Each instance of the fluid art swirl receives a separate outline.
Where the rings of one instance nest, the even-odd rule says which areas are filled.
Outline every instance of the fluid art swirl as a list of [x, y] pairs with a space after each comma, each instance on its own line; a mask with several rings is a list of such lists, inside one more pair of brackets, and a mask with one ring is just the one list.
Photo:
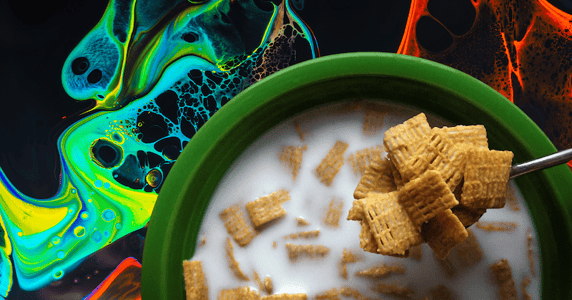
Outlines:
[[145, 226], [148, 221], [163, 181], [183, 148], [196, 132], [217, 110], [245, 88], [268, 75], [298, 61], [316, 57], [318, 50], [311, 32], [292, 10], [289, 1], [276, 5], [271, 2], [257, 2], [249, 0], [161, 1], [111, 0], [101, 20], [70, 54], [63, 67], [62, 83], [67, 93], [75, 99], [95, 101], [95, 105], [85, 117], [68, 128], [59, 136], [58, 147], [61, 163], [60, 186], [57, 194], [47, 199], [34, 199], [19, 192], [1, 172], [0, 211], [3, 220], [0, 244], [2, 258], [0, 295], [6, 296], [12, 283], [12, 268], [8, 256], [12, 255], [19, 285], [26, 290], [37, 290], [61, 278], [76, 267], [84, 258], [121, 237]]

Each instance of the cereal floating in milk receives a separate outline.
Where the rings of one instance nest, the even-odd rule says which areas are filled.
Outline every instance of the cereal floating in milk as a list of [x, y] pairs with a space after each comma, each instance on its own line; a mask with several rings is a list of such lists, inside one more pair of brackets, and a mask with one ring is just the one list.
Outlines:
[[476, 227], [484, 231], [493, 232], [506, 231], [511, 232], [515, 230], [518, 225], [516, 223], [512, 222], [504, 222], [500, 221], [494, 222], [481, 221], [476, 223]]
[[[537, 246], [531, 220], [519, 191], [513, 183], [506, 189], [505, 172], [510, 165], [507, 152], [489, 150], [485, 127], [481, 125], [453, 126], [435, 118], [397, 106], [353, 105], [319, 109], [296, 117], [270, 130], [251, 145], [228, 170], [214, 193], [200, 228], [198, 241], [209, 238], [184, 264], [184, 271], [192, 273], [186, 286], [188, 299], [378, 299], [382, 298], [441, 299], [499, 299], [500, 292], [526, 299], [539, 299], [540, 276], [533, 266], [540, 261]], [[468, 163], [469, 151], [497, 155], [485, 164], [487, 170], [498, 169], [493, 183], [486, 183], [495, 194], [494, 199], [462, 188], [468, 183], [483, 180], [466, 173], [466, 168], [479, 168]], [[191, 262], [195, 265], [201, 264], [200, 272], [185, 269]], [[506, 226], [511, 230], [500, 231], [483, 229]], [[513, 285], [505, 276], [509, 265]], [[513, 288], [515, 282], [523, 282], [520, 289]], [[496, 280], [492, 269], [499, 269]], [[504, 259], [507, 263], [491, 266]]]

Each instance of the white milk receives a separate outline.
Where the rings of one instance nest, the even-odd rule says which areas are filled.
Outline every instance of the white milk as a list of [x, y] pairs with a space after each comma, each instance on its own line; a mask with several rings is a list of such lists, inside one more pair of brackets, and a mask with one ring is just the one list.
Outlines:
[[[353, 192], [360, 180], [346, 160], [330, 187], [323, 185], [313, 172], [338, 139], [350, 144], [344, 155], [345, 159], [358, 150], [382, 144], [384, 132], [389, 128], [406, 120], [420, 112], [401, 107], [389, 106], [391, 112], [384, 118], [384, 126], [376, 135], [367, 137], [362, 134], [363, 111], [344, 108], [337, 105], [308, 112], [296, 117], [305, 134], [303, 143], [299, 137], [291, 119], [272, 129], [257, 140], [244, 152], [227, 172], [213, 196], [200, 230], [199, 241], [206, 236], [206, 244], [197, 248], [193, 259], [201, 260], [209, 287], [210, 299], [216, 299], [219, 290], [249, 285], [255, 289], [259, 288], [253, 280], [253, 270], [257, 271], [262, 279], [268, 275], [272, 278], [275, 293], [307, 293], [310, 300], [318, 293], [332, 288], [351, 287], [358, 288], [364, 296], [381, 298], [386, 297], [375, 293], [369, 288], [376, 283], [395, 283], [407, 286], [415, 291], [413, 299], [423, 298], [439, 285], [444, 285], [460, 299], [497, 299], [497, 289], [488, 266], [504, 257], [509, 261], [518, 292], [518, 298], [522, 298], [521, 283], [526, 275], [532, 280], [526, 289], [533, 299], [540, 299], [540, 277], [539, 252], [531, 219], [522, 197], [512, 181], [521, 211], [514, 211], [507, 205], [502, 209], [491, 209], [480, 219], [484, 221], [501, 221], [516, 222], [519, 226], [512, 232], [487, 232], [475, 227], [471, 227], [484, 253], [483, 259], [473, 266], [464, 268], [457, 267], [455, 278], [450, 278], [436, 262], [431, 249], [424, 243], [422, 261], [384, 256], [365, 252], [359, 248], [359, 222], [345, 220], [353, 201]], [[247, 247], [241, 248], [233, 240], [234, 254], [244, 272], [251, 280], [247, 282], [237, 280], [229, 269], [224, 249], [224, 244], [228, 235], [218, 215], [222, 210], [235, 203], [245, 204], [282, 188], [290, 191], [291, 200], [282, 205], [288, 214], [255, 237]], [[278, 156], [282, 146], [288, 145], [307, 146], [296, 182], [287, 168], [280, 163]], [[407, 270], [406, 274], [390, 276], [382, 279], [367, 279], [354, 277], [356, 271], [369, 268], [380, 263], [401, 263]], [[289, 261], [285, 243], [325, 245], [330, 248], [329, 254], [322, 258], [301, 257], [295, 262]], [[333, 196], [343, 200], [343, 211], [339, 228], [334, 229], [324, 225], [321, 219]], [[364, 260], [348, 265], [349, 278], [345, 281], [339, 274], [338, 265], [341, 259], [343, 248], [364, 255]], [[531, 274], [528, 262], [526, 240], [527, 229], [531, 229], [533, 239], [535, 276]], [[284, 240], [284, 236], [292, 233], [320, 229], [320, 237], [313, 239]], [[452, 125], [428, 115], [430, 126]], [[295, 217], [302, 217], [310, 222], [310, 226], [296, 227]], [[278, 247], [272, 248], [274, 240]]]

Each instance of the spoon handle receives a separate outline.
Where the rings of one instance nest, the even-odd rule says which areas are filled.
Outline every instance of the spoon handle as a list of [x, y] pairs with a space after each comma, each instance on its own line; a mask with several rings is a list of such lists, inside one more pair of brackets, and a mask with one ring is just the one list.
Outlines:
[[512, 166], [509, 178], [513, 178], [531, 172], [547, 168], [557, 165], [565, 163], [572, 160], [572, 148], [570, 149], [562, 150], [550, 155]]

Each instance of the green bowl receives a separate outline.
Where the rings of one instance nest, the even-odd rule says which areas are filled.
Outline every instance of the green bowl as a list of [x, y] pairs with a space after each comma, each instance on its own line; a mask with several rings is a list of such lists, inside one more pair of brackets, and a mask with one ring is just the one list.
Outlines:
[[[142, 299], [165, 300], [185, 299], [182, 265], [182, 261], [193, 257], [199, 229], [212, 194], [228, 168], [249, 145], [270, 128], [295, 115], [316, 107], [336, 102], [359, 99], [378, 99], [415, 108], [438, 116], [455, 124], [483, 124], [487, 129], [491, 149], [514, 151], [514, 162], [518, 163], [553, 153], [557, 150], [537, 125], [512, 103], [490, 87], [464, 73], [443, 65], [415, 57], [384, 53], [350, 53], [323, 57], [295, 65], [270, 76], [248, 88], [223, 107], [197, 132], [175, 163], [162, 188], [150, 219], [144, 248], [142, 274]], [[572, 299], [572, 172], [565, 164], [516, 178], [516, 182], [525, 199], [537, 233], [541, 260], [541, 294], [543, 298]]]

